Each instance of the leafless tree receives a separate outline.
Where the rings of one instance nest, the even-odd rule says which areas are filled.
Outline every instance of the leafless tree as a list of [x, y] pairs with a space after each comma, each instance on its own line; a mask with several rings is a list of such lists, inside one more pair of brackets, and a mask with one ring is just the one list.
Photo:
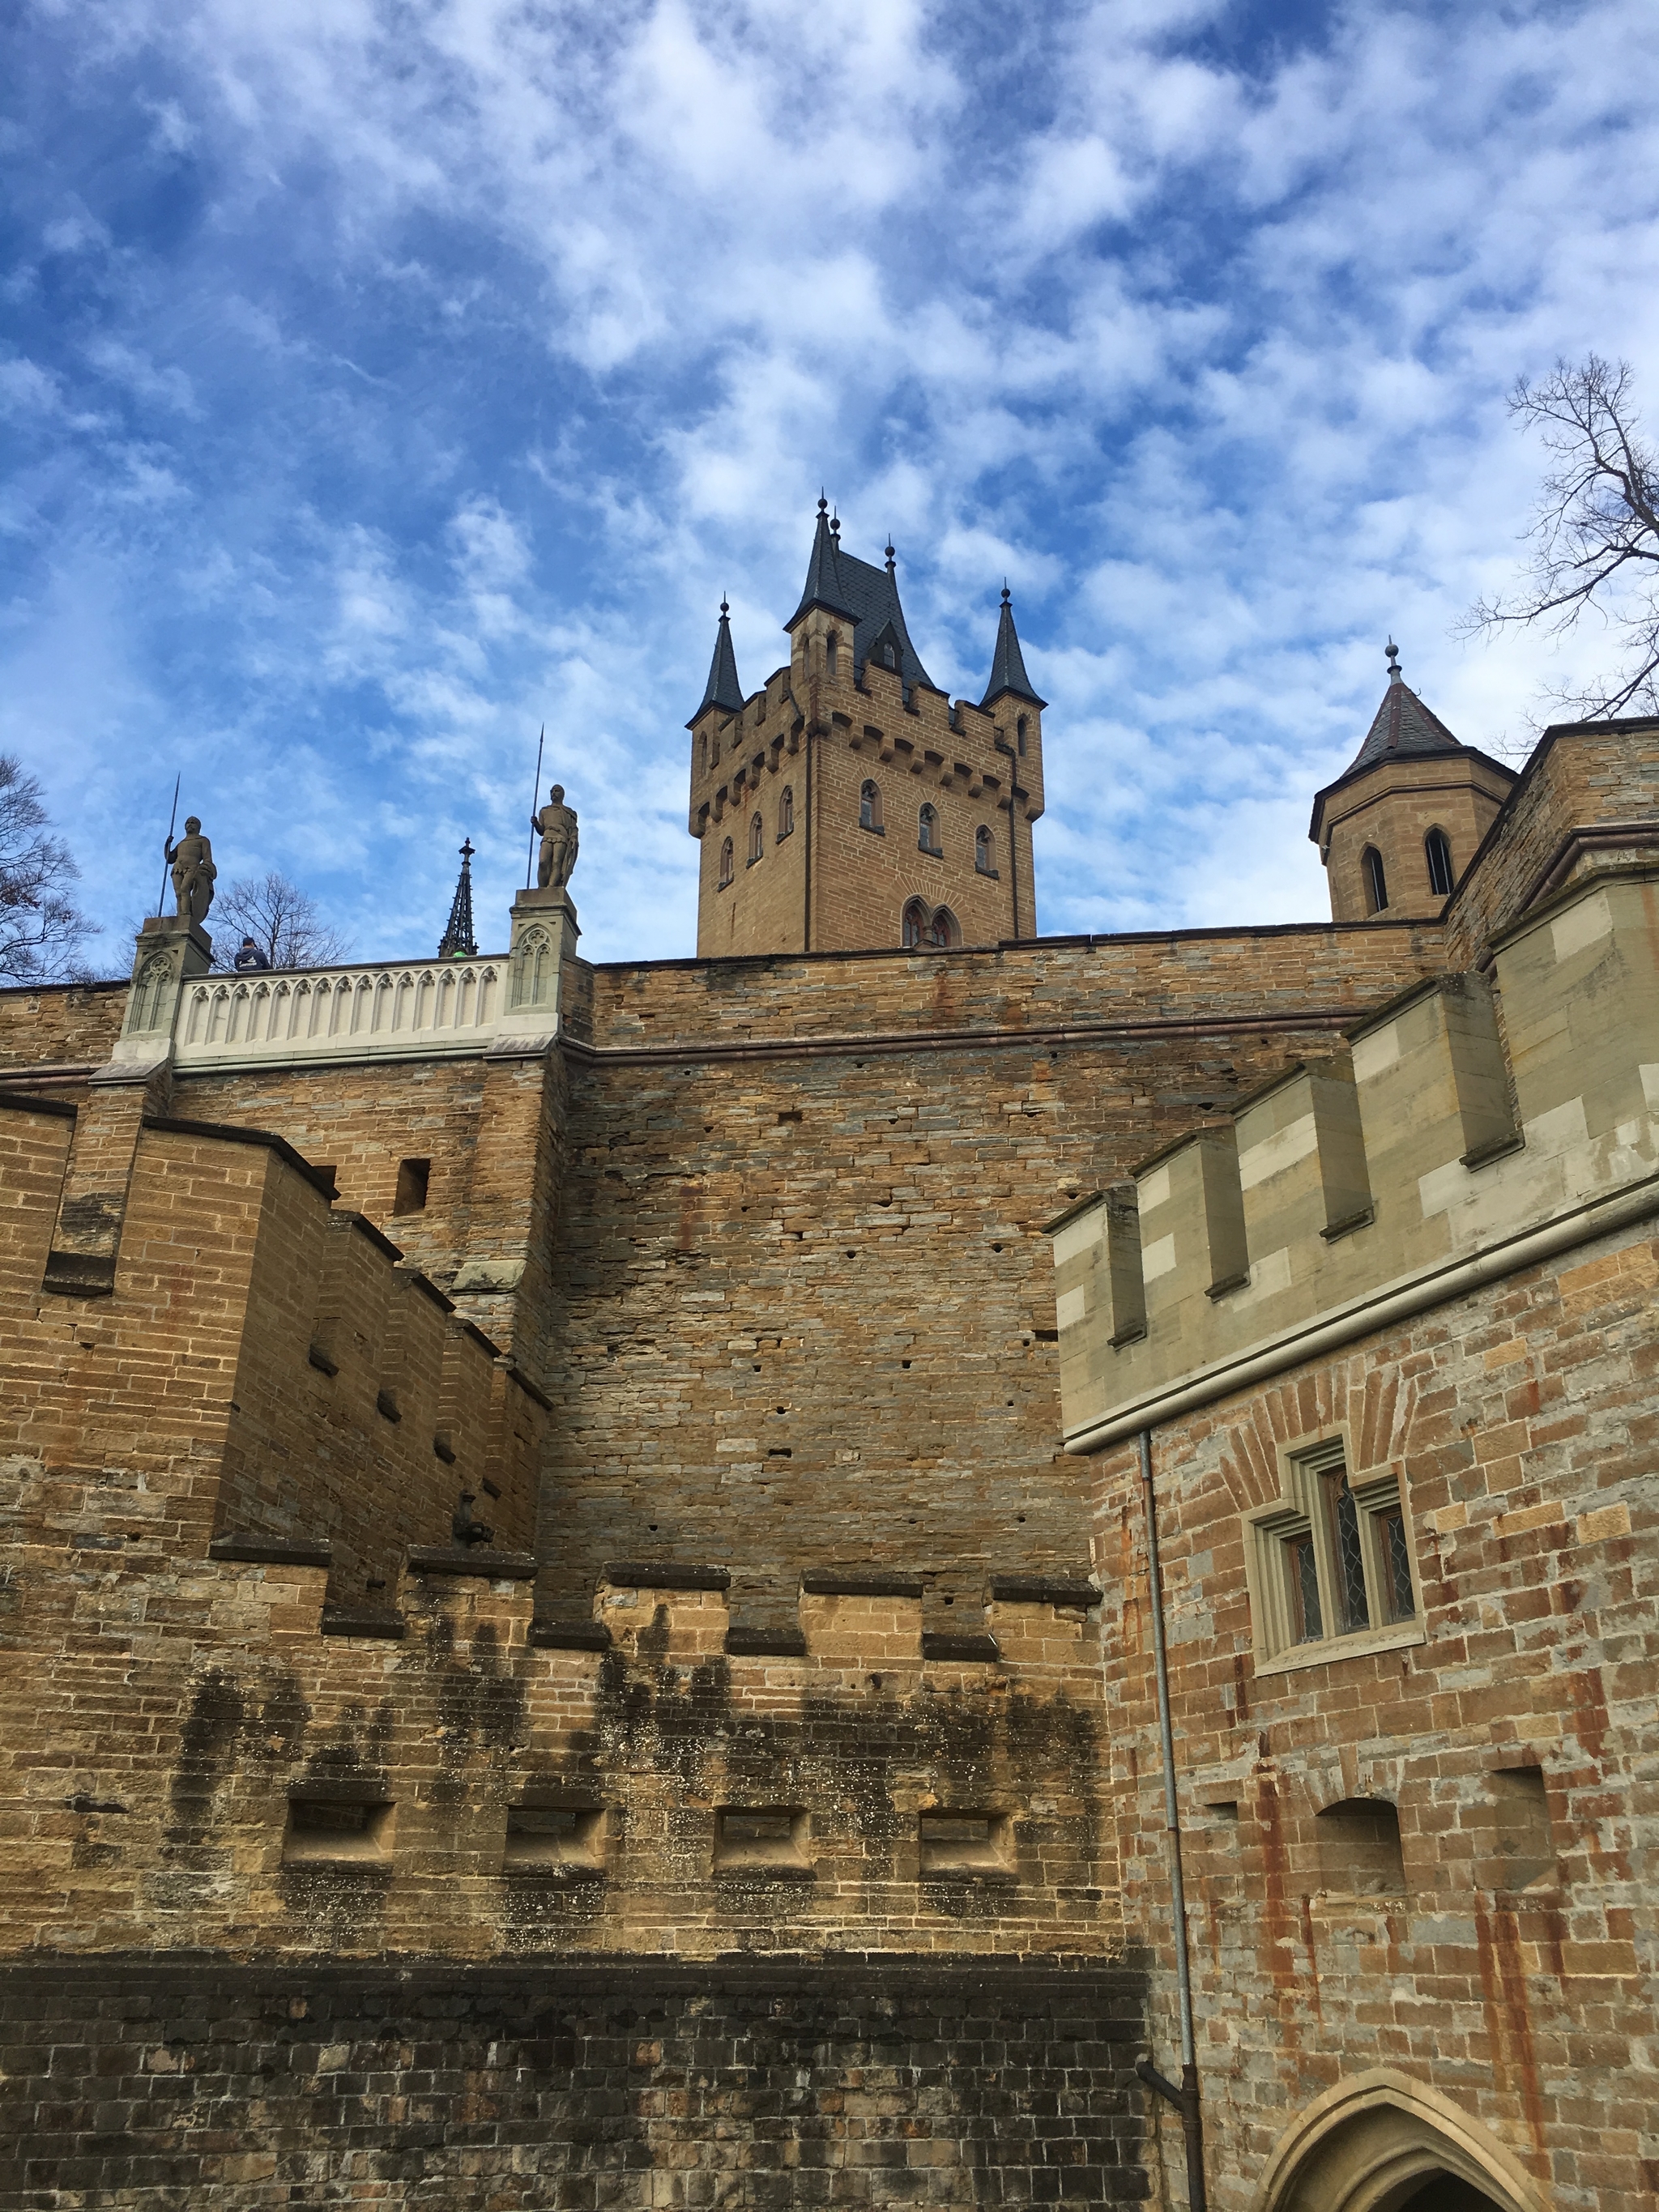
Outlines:
[[1541, 382], [1519, 378], [1507, 402], [1511, 417], [1540, 434], [1553, 463], [1528, 532], [1533, 551], [1513, 597], [1478, 602], [1463, 619], [1462, 634], [1491, 635], [1506, 627], [1540, 623], [1555, 635], [1570, 631], [1591, 608], [1620, 636], [1620, 665], [1583, 692], [1559, 687], [1548, 694], [1558, 708], [1586, 718], [1659, 709], [1659, 459], [1640, 436], [1629, 363], [1611, 363], [1592, 353], [1579, 365], [1560, 360]]
[[81, 957], [82, 939], [97, 930], [76, 907], [70, 888], [80, 873], [65, 843], [48, 833], [39, 781], [11, 755], [0, 753], [0, 977], [15, 985], [62, 979], [83, 980], [88, 973]]
[[350, 944], [322, 920], [314, 900], [280, 873], [273, 871], [262, 877], [236, 879], [217, 893], [210, 914], [210, 925], [216, 944], [216, 966], [232, 968], [244, 935], [252, 936], [273, 969], [325, 966], [347, 958]]

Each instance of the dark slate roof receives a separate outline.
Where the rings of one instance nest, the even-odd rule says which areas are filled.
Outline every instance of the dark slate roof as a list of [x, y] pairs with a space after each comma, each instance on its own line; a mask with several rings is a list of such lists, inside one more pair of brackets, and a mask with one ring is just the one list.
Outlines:
[[998, 633], [990, 679], [980, 705], [988, 708], [996, 698], [1008, 692], [1028, 700], [1041, 709], [1048, 704], [1036, 695], [1027, 675], [1012, 611], [1010, 591], [1003, 586]]
[[839, 526], [829, 517], [827, 501], [821, 497], [811, 555], [800, 603], [785, 627], [790, 632], [813, 605], [822, 606], [850, 620], [854, 625], [853, 648], [855, 680], [860, 678], [872, 647], [890, 641], [906, 693], [916, 684], [935, 689], [909, 639], [896, 587], [894, 550], [888, 546], [886, 568], [878, 568], [845, 552], [839, 544]]
[[1385, 694], [1362, 746], [1340, 781], [1397, 754], [1422, 756], [1467, 750], [1405, 682], [1398, 665], [1398, 652], [1390, 641], [1388, 651], [1389, 675]]
[[731, 714], [740, 710], [744, 702], [735, 663], [735, 656], [730, 633], [728, 603], [722, 599], [717, 635], [703, 699], [686, 726], [690, 729], [712, 704]]

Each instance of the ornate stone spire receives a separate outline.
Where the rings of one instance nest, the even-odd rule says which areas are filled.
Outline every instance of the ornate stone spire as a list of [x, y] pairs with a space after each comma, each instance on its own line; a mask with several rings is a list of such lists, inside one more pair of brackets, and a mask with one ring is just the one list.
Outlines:
[[1042, 708], [1047, 704], [1036, 693], [1027, 675], [1012, 611], [1010, 591], [1006, 582], [1002, 589], [999, 628], [989, 682], [981, 704], [988, 708], [996, 698], [1008, 692], [1024, 698]]
[[475, 850], [468, 838], [459, 849], [461, 866], [447, 925], [437, 951], [440, 957], [477, 957], [477, 950], [474, 931], [470, 862]]

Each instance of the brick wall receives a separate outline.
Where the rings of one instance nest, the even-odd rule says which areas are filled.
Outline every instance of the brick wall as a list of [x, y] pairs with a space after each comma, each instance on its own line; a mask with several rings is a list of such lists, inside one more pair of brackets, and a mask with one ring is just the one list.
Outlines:
[[[1659, 1253], [1650, 1231], [1595, 1244], [1166, 1427], [1153, 1440], [1212, 2202], [1243, 2212], [1275, 2142], [1297, 2113], [1340, 2080], [1383, 2064], [1431, 2083], [1486, 2128], [1564, 2212], [1638, 2212], [1659, 2189], [1659, 2144], [1646, 2078], [1656, 1985], [1648, 1866], [1659, 1832], [1650, 1744], [1656, 1659], [1650, 1568], [1659, 1510], [1652, 1442]], [[1341, 1437], [1354, 1477], [1393, 1469], [1404, 1475], [1425, 1640], [1389, 1650], [1261, 1673], [1248, 1583], [1243, 1514], [1278, 1496], [1285, 1449]], [[1123, 1787], [1125, 1917], [1149, 1934], [1168, 1927], [1162, 1791], [1147, 1644], [1142, 1503], [1133, 1451], [1122, 1447], [1096, 1463], [1110, 1735]], [[1397, 1806], [1403, 1886], [1387, 1894], [1346, 1866], [1320, 1814], [1358, 1797]], [[1514, 1851], [1516, 1792], [1548, 1812], [1547, 1859], [1535, 1867]], [[1175, 2034], [1172, 1953], [1160, 1936], [1153, 2006], [1157, 2047], [1170, 2052]]]
[[1138, 1994], [1133, 1977], [1091, 1968], [954, 1969], [942, 1963], [848, 1963], [815, 1970], [733, 1962], [692, 1970], [667, 1962], [493, 1971], [422, 1964], [396, 1970], [165, 1966], [148, 1960], [0, 1974], [6, 2087], [0, 2184], [7, 2200], [72, 2211], [118, 2201], [141, 2212], [207, 2201], [263, 2209], [345, 2198], [392, 2207], [476, 2201], [503, 2212], [583, 2212], [713, 2204], [973, 2207], [992, 2203], [1084, 2208], [1141, 2199], [1142, 2094], [1132, 2075]]

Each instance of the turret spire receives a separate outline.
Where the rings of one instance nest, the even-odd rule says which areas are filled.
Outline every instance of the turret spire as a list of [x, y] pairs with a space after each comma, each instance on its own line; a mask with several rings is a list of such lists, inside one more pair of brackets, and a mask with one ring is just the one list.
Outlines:
[[856, 611], [848, 602], [847, 587], [842, 577], [838, 521], [831, 517], [827, 498], [821, 494], [817, 507], [817, 523], [809, 567], [799, 605], [785, 629], [793, 629], [797, 620], [811, 606], [817, 604], [856, 621]]
[[1036, 695], [1027, 674], [1012, 611], [1010, 591], [1005, 580], [1002, 589], [999, 626], [990, 678], [981, 704], [988, 709], [999, 696], [1010, 693], [1025, 699], [1041, 708], [1048, 704]]
[[474, 930], [470, 862], [475, 850], [468, 838], [459, 849], [461, 866], [447, 924], [438, 949], [439, 957], [477, 957], [477, 949]]
[[744, 705], [744, 696], [738, 678], [729, 626], [729, 605], [724, 595], [720, 605], [717, 635], [705, 692], [698, 708], [686, 726], [692, 728], [708, 707], [714, 706], [729, 714], [739, 711]]

